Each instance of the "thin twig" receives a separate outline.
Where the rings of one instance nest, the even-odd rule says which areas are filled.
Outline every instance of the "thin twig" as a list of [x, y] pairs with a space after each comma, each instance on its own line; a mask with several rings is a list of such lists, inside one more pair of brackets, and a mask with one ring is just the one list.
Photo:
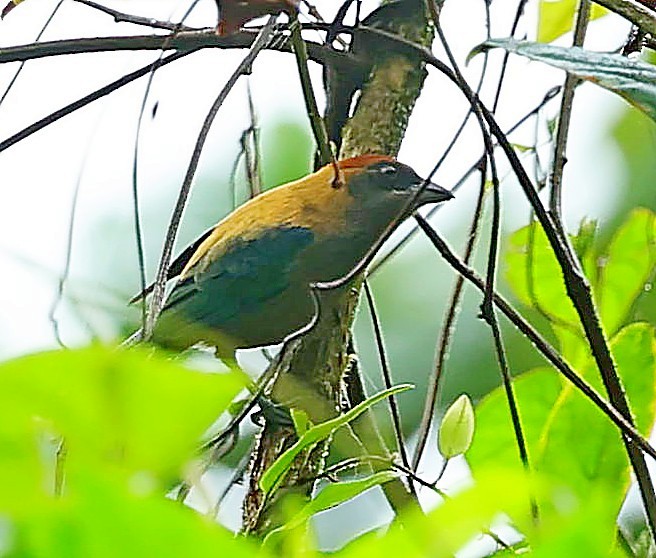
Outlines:
[[[37, 35], [34, 42], [38, 43], [62, 5], [65, 0], [59, 0], [59, 1], [50, 14], [44, 23], [41, 29]], [[0, 98], [0, 106], [4, 102], [9, 93], [12, 89], [23, 69], [26, 61], [22, 61], [13, 76], [2, 95]]]
[[[494, 155], [494, 145], [489, 133], [483, 124], [481, 115], [476, 104], [471, 104], [480, 125], [490, 169], [493, 189], [493, 212], [484, 295], [481, 307], [481, 316], [488, 324], [492, 331], [495, 349], [512, 420], [513, 429], [522, 464], [526, 470], [530, 472], [530, 466], [526, 444], [515, 398], [505, 352], [498, 323], [494, 309], [493, 299], [498, 253], [499, 233], [501, 222], [501, 206], [499, 182]], [[436, 22], [436, 31], [449, 60], [458, 83], [464, 84], [465, 80], [452, 53], [440, 24]], [[539, 514], [535, 500], [532, 496], [530, 503], [533, 517], [536, 522]]]
[[65, 468], [68, 451], [65, 439], [62, 437], [59, 441], [55, 454], [54, 485], [54, 493], [55, 497], [60, 498], [63, 494], [65, 479]]
[[[529, 339], [543, 357], [574, 385], [588, 399], [606, 415], [622, 432], [651, 457], [656, 459], [656, 450], [617, 409], [602, 398], [595, 389], [576, 373], [549, 343], [503, 298], [495, 292], [493, 299], [494, 304], [525, 337]], [[485, 282], [474, 271], [460, 260], [424, 218], [416, 212], [413, 216], [425, 234], [441, 255], [456, 271], [462, 275], [482, 293], [485, 289]]]
[[[162, 46], [158, 57], [151, 65], [138, 116], [134, 142], [132, 172], [132, 189], [133, 215], [139, 274], [141, 293], [146, 291], [146, 281], [145, 258], [140, 213], [138, 183], [138, 167], [140, 134], [148, 98], [156, 72], [162, 65], [164, 54], [170, 40], [176, 36], [183, 27], [184, 22], [199, 1], [192, 0], [179, 22], [173, 25], [172, 32]], [[147, 331], [148, 317], [146, 298], [145, 296], [140, 299], [141, 319], [141, 331]]]
[[[506, 51], [504, 51], [499, 77], [496, 88], [495, 97], [492, 106], [492, 113], [495, 113], [499, 102], [503, 84], [505, 79], [508, 61], [510, 53]], [[519, 0], [512, 26], [511, 27], [510, 36], [514, 37], [520, 20], [524, 12], [525, 7], [527, 3], [527, 0]]]
[[336, 164], [334, 155], [330, 146], [326, 129], [325, 124], [320, 114], [318, 109], [308, 68], [308, 56], [305, 42], [302, 37], [301, 32], [301, 28], [297, 16], [291, 14], [290, 19], [290, 25], [291, 39], [299, 73], [307, 114], [309, 119], [319, 154], [321, 166], [332, 162], [335, 170], [335, 174], [334, 181], [340, 182], [339, 170]]
[[[401, 464], [394, 462], [389, 463], [390, 467], [408, 476], [414, 481], [423, 486], [430, 489], [440, 496], [445, 499], [449, 499], [449, 495], [435, 485], [438, 483], [427, 481], [422, 478], [414, 471]], [[489, 536], [500, 546], [506, 549], [512, 548], [507, 544], [500, 537], [493, 532], [487, 529], [483, 529], [482, 531], [485, 535]], [[382, 459], [377, 456], [369, 456], [363, 459], [367, 459], [371, 461], [380, 460]]]
[[78, 3], [86, 5], [97, 10], [113, 17], [115, 22], [119, 23], [124, 22], [131, 23], [136, 25], [145, 26], [155, 29], [162, 29], [172, 31], [196, 31], [199, 29], [168, 21], [163, 21], [145, 17], [133, 15], [118, 11], [93, 1], [94, 0], [72, 0]]
[[[247, 81], [247, 96], [250, 120], [249, 132], [242, 146], [244, 150], [245, 164], [250, 196], [252, 198], [258, 195], [262, 192], [262, 183], [260, 159], [259, 144], [259, 128], [256, 110], [253, 101], [250, 80]], [[251, 139], [251, 143], [247, 142], [249, 135]]]
[[[161, 66], [163, 50], [159, 57], [151, 66], [142, 98], [136, 126], [134, 141], [132, 167], [132, 179], [131, 183], [132, 189], [133, 215], [133, 220], [134, 224], [140, 287], [140, 292], [145, 292], [147, 283], [146, 278], [145, 259], [140, 212], [138, 181], [139, 144], [140, 134], [149, 93], [151, 88], [156, 70]], [[145, 332], [147, 321], [147, 307], [146, 298], [145, 296], [140, 299], [139, 303], [141, 314], [141, 328]]]
[[183, 181], [169, 225], [162, 252], [150, 304], [146, 328], [142, 335], [142, 339], [149, 339], [156, 320], [160, 312], [164, 297], [164, 293], [171, 256], [180, 221], [205, 142], [215, 117], [227, 96], [243, 73], [248, 70], [259, 53], [266, 45], [273, 30], [275, 16], [271, 16], [267, 24], [260, 32], [248, 53], [230, 77], [211, 107], [205, 119], [195, 145], [189, 165]]
[[614, 12], [622, 16], [634, 24], [652, 37], [656, 37], [656, 14], [654, 10], [636, 0], [594, 0], [597, 4], [601, 5]]
[[[557, 223], [562, 221], [562, 181], [564, 168], [566, 161], [566, 149], [575, 90], [580, 79], [568, 72], [564, 84], [558, 120], [558, 125], [554, 150], [553, 165], [551, 176], [551, 186], [549, 202], [549, 208], [553, 218]], [[578, 47], [583, 45], [590, 16], [590, 0], [580, 0], [574, 33], [573, 46]]]
[[229, 493], [231, 489], [243, 479], [247, 469], [249, 461], [255, 445], [255, 437], [237, 465], [233, 470], [232, 474], [226, 485], [217, 498], [215, 503], [209, 513], [211, 518], [216, 519], [219, 513], [221, 505]]
[[[372, 324], [376, 341], [380, 364], [386, 389], [390, 389], [393, 385], [393, 382], [382, 335], [382, 331], [369, 282], [365, 279], [363, 282], [363, 286], [370, 312]], [[388, 399], [394, 432], [396, 440], [397, 450], [405, 467], [409, 469], [410, 467], [402, 429], [402, 424], [396, 396], [392, 395]], [[409, 481], [408, 485], [413, 497], [417, 499], [417, 495], [413, 483]]]
[[[135, 71], [125, 75], [119, 79], [71, 103], [35, 122], [4, 140], [0, 144], [0, 152], [1, 152], [67, 115], [107, 95], [129, 83], [149, 73], [152, 67], [151, 63]], [[189, 54], [194, 51], [177, 52], [161, 59], [160, 66], [164, 66]]]
[[[633, 425], [633, 419], [607, 342], [600, 321], [592, 296], [591, 288], [579, 265], [575, 254], [566, 237], [542, 204], [538, 192], [528, 176], [513, 148], [493, 116], [465, 81], [460, 79], [443, 63], [436, 58], [428, 49], [392, 35], [390, 39], [406, 45], [421, 55], [426, 62], [437, 69], [457, 85], [474, 108], [478, 119], [483, 119], [501, 146], [515, 174], [522, 189], [544, 230], [563, 274], [568, 296], [573, 303], [581, 322], [593, 356], [600, 372], [606, 390], [613, 405], [629, 423]], [[634, 472], [639, 485], [652, 533], [656, 539], [656, 495], [643, 455], [626, 434], [623, 439]], [[375, 30], [375, 34], [391, 35], [380, 30]]]
[[[392, 248], [381, 257], [373, 261], [369, 269], [368, 274], [370, 276], [377, 272], [380, 268], [409, 242], [416, 235], [419, 229], [416, 223], [412, 228], [401, 237]], [[560, 86], [551, 89], [537, 106], [523, 116], [510, 127], [506, 133], [507, 136], [516, 130], [530, 118], [535, 115], [550, 101], [559, 93]], [[460, 178], [451, 189], [453, 193], [457, 192], [465, 183], [471, 174], [480, 169], [484, 163], [485, 157], [483, 153], [476, 162], [470, 165], [468, 169]], [[426, 219], [430, 219], [433, 216], [441, 209], [442, 205], [437, 205], [431, 209], [426, 215]]]
[[[602, 328], [597, 310], [592, 297], [591, 288], [579, 265], [575, 254], [569, 243], [566, 235], [562, 234], [560, 226], [555, 223], [540, 201], [538, 193], [521, 164], [517, 155], [492, 115], [481, 102], [465, 82], [460, 83], [461, 90], [471, 102], [475, 104], [503, 149], [522, 188], [544, 230], [560, 266], [565, 282], [567, 293], [577, 312], [606, 390], [613, 405], [629, 423], [633, 424], [633, 418], [607, 342]], [[643, 455], [630, 438], [624, 435], [623, 440], [635, 475], [637, 479], [652, 535], [656, 538], [656, 493]], [[444, 67], [440, 65], [443, 72]]]
[[[456, 281], [440, 334], [434, 368], [429, 378], [422, 416], [417, 433], [417, 444], [414, 451], [412, 463], [412, 470], [417, 470], [429, 436], [444, 371], [445, 365], [460, 302], [464, 284], [464, 278], [458, 274]], [[486, 177], [484, 172], [481, 172], [481, 183], [467, 243], [465, 248], [464, 263], [469, 266], [476, 243], [482, 214]]]
[[[146, 292], [145, 260], [140, 215], [138, 188], [138, 160], [140, 133], [147, 102], [156, 71], [161, 67], [164, 54], [170, 43], [180, 32], [184, 27], [184, 22], [189, 16], [200, 0], [192, 0], [183, 14], [179, 22], [172, 25], [171, 32], [162, 45], [158, 58], [151, 65], [139, 112], [135, 136], [133, 155], [132, 176], [132, 192], [134, 224], [141, 292]], [[146, 298], [144, 295], [140, 300], [141, 316], [141, 331], [147, 331], [148, 317]], [[119, 17], [115, 14], [115, 19]]]
[[[77, 204], [83, 176], [84, 172], [84, 163], [79, 170], [73, 192], [73, 196], [71, 202], [67, 234], [64, 267], [60, 276], [57, 282], [57, 290], [48, 314], [48, 318], [52, 325], [55, 338], [57, 342], [62, 348], [67, 348], [62, 338], [56, 314], [63, 298], [65, 286], [69, 275], [72, 256], [72, 250], [75, 220], [77, 211]], [[87, 160], [89, 150], [91, 145], [91, 141], [87, 141], [83, 161]]]
[[[469, 104], [467, 112], [459, 127], [453, 135], [447, 147], [432, 169], [426, 179], [431, 180], [437, 172], [440, 167], [446, 159], [451, 150], [454, 148], [473, 112], [473, 108]], [[483, 64], [476, 88], [477, 95], [480, 93], [487, 71], [489, 60], [489, 50], [484, 53]], [[484, 0], [486, 8], [486, 26], [488, 40], [490, 37], [490, 15], [488, 2]], [[437, 13], [437, 9], [434, 0], [427, 0], [426, 2], [429, 7], [430, 14]], [[448, 45], [444, 39], [445, 48], [448, 48]], [[434, 21], [438, 21], [435, 14]], [[451, 53], [450, 58], [454, 58]]]

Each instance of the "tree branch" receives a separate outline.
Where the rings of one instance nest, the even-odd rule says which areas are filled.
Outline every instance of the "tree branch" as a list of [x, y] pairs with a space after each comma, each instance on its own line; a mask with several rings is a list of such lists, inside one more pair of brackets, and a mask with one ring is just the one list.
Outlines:
[[[346, 285], [330, 290], [319, 292], [320, 304], [319, 318], [314, 328], [304, 335], [289, 358], [280, 358], [279, 371], [272, 395], [277, 402], [290, 402], [307, 411], [313, 421], [318, 422], [338, 413], [341, 406], [342, 381], [346, 369], [353, 364], [353, 356], [348, 352], [351, 336], [350, 330], [360, 291], [361, 275]], [[370, 153], [397, 154], [411, 111], [422, 87], [426, 72], [420, 57], [405, 48], [388, 50], [391, 55], [378, 62], [364, 87], [354, 114], [346, 126], [343, 135], [341, 158]], [[260, 441], [260, 448], [254, 456], [250, 487], [244, 506], [244, 530], [262, 536], [275, 522], [275, 498], [265, 506], [257, 484], [259, 475], [268, 465], [267, 460], [276, 455], [267, 448], [285, 448], [295, 436], [293, 432], [283, 430], [271, 431], [265, 430]], [[374, 428], [369, 428], [366, 420], [352, 425], [360, 441], [345, 434], [336, 437], [332, 444], [344, 455], [372, 454], [384, 457], [383, 463], [390, 461], [390, 454]], [[316, 470], [322, 467], [323, 451], [318, 451], [295, 462], [285, 482], [285, 488], [309, 494], [312, 485], [298, 486], [297, 479], [313, 478], [313, 474], [305, 474], [303, 469]], [[382, 487], [392, 507], [397, 511], [405, 507], [418, 505], [401, 480], [388, 482]], [[399, 31], [413, 43], [430, 44], [432, 33], [423, 14], [418, 13], [417, 22]], [[289, 350], [286, 345], [283, 350], [286, 354]], [[384, 464], [375, 466], [385, 468]]]

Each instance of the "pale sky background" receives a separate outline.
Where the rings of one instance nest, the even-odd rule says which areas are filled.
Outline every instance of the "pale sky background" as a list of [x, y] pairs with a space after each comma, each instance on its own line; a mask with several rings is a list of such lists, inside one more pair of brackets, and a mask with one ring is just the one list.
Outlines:
[[[99, 219], [121, 216], [126, 224], [131, 223], [131, 174], [136, 124], [146, 82], [143, 78], [0, 153], [0, 180], [4, 191], [0, 208], [0, 359], [56, 346], [48, 315], [64, 265], [72, 201], [78, 179], [80, 186], [71, 265], [71, 284], [79, 288], [89, 305], [108, 304], [117, 312], [129, 293], [112, 293], [88, 275], [79, 250]], [[202, 120], [209, 106], [245, 52], [205, 50], [157, 71], [140, 137], [139, 182], [142, 206], [165, 197], [172, 206]], [[623, 101], [593, 86], [584, 85], [576, 95], [565, 180], [566, 222], [574, 228], [583, 216], [604, 219], [612, 208], [622, 176], [620, 157], [607, 132], [624, 107]], [[66, 56], [30, 61], [0, 111], [0, 138], [4, 139], [35, 120], [157, 57], [156, 52], [124, 52]], [[436, 72], [431, 70], [398, 158], [424, 175], [429, 172], [468, 109], [463, 97]], [[250, 81], [263, 133], [276, 122], [286, 118], [307, 125], [293, 56], [264, 52], [255, 63]], [[207, 178], [232, 166], [242, 130], [249, 125], [243, 78], [220, 110], [197, 175]], [[512, 56], [505, 89], [498, 118], [505, 128], [538, 103], [548, 88], [562, 81], [564, 73]], [[120, 23], [83, 5], [67, 0], [42, 40], [149, 32], [144, 28]], [[442, 24], [459, 61], [484, 38], [481, 0], [453, 0], [446, 3]], [[27, 0], [0, 23], [0, 47], [30, 43], [57, 2], [52, 0]], [[480, 154], [479, 136], [471, 126], [435, 179], [448, 188]], [[180, 17], [184, 3], [172, 0], [105, 0], [105, 4], [123, 11], [163, 19]], [[587, 47], [612, 50], [620, 45], [629, 27], [617, 17], [609, 16], [592, 24]], [[466, 187], [433, 222], [446, 235], [470, 216], [476, 188]], [[526, 224], [528, 209], [516, 186], [504, 183], [505, 228], [509, 231]], [[86, 330], [65, 307], [62, 311], [62, 336], [72, 345], [89, 342]], [[493, 36], [504, 37], [516, 3], [508, 0], [494, 0]], [[113, 249], [111, 237], [96, 239], [108, 263], [132, 261], [135, 279], [138, 273], [136, 253]], [[214, 0], [203, 0], [188, 24], [208, 27], [217, 23]], [[106, 336], [113, 334], [102, 308], [91, 314], [93, 328]], [[380, 507], [368, 500], [368, 509], [358, 514], [378, 524]], [[0, 93], [18, 65], [0, 65]], [[145, 230], [146, 237], [161, 242], [169, 214], [161, 216], [161, 230]], [[529, 9], [522, 32], [534, 38], [536, 16]], [[311, 65], [319, 103], [323, 103], [319, 67]], [[476, 76], [483, 58], [479, 55], [464, 71], [469, 77]], [[532, 127], [512, 138], [516, 143], [531, 142]], [[338, 528], [358, 532], [364, 527], [349, 520]], [[462, 468], [455, 468], [449, 483], [463, 481]], [[335, 10], [340, 2], [316, 1], [322, 13], [325, 4]], [[187, 239], [203, 231], [188, 223]], [[148, 110], [158, 101], [157, 118], [150, 118]], [[376, 4], [366, 1], [365, 14]], [[159, 255], [150, 253], [149, 261], [156, 261]], [[156, 270], [149, 266], [149, 279]]]
[[[72, 200], [78, 178], [80, 185], [71, 267], [71, 280], [85, 284], [75, 257], [76, 237], [85, 234], [98, 219], [113, 213], [130, 217], [132, 157], [137, 117], [146, 81], [141, 79], [0, 153], [0, 175], [5, 192], [0, 207], [0, 302], [2, 309], [0, 358], [55, 345], [47, 315], [64, 263]], [[173, 204], [175, 185], [181, 182], [195, 138], [207, 108], [245, 53], [238, 51], [205, 50], [158, 71], [151, 90], [149, 108], [158, 100], [157, 118], [144, 117], [140, 140], [139, 181], [142, 207], [153, 197], [160, 199], [163, 183]], [[29, 62], [0, 111], [0, 137], [4, 138], [46, 114], [156, 58], [155, 52], [122, 52], [48, 58]], [[594, 87], [583, 86], [576, 99], [572, 129], [587, 131], [573, 134], [565, 177], [567, 222], [574, 226], [582, 216], [603, 217], [612, 204], [620, 173], [617, 152], [605, 133], [622, 108], [622, 101]], [[414, 113], [399, 158], [423, 174], [427, 174], [466, 112], [466, 103], [454, 88], [432, 70]], [[306, 124], [293, 56], [266, 52], [255, 62], [251, 85], [263, 132], [276, 121], [287, 118]], [[200, 165], [199, 176], [209, 176], [219, 168], [232, 165], [241, 131], [248, 125], [243, 78], [221, 109]], [[539, 101], [548, 87], [562, 79], [560, 71], [513, 57], [507, 80], [514, 86], [504, 90], [498, 121], [508, 124]], [[145, 32], [147, 28], [115, 23], [112, 18], [69, 0], [61, 8], [42, 40]], [[442, 24], [460, 62], [484, 36], [481, 3], [475, 0], [447, 1]], [[0, 46], [30, 43], [56, 4], [55, 0], [29, 0], [18, 6], [0, 25]], [[478, 134], [472, 126], [439, 172], [436, 180], [449, 187], [466, 166], [480, 155]], [[117, 0], [104, 3], [123, 11], [165, 19], [180, 17], [184, 2], [159, 0]], [[628, 27], [612, 15], [594, 23], [587, 43], [594, 49], [616, 49]], [[470, 212], [475, 188], [467, 188], [438, 217], [439, 227], [446, 231]], [[525, 223], [527, 207], [510, 185], [505, 186], [507, 227], [515, 228]], [[506, 36], [506, 23], [515, 4], [507, 0], [495, 0], [494, 36]], [[206, 26], [215, 24], [216, 10], [213, 0], [201, 1], [188, 24]], [[63, 335], [72, 345], [88, 339], [74, 324], [63, 325]], [[0, 92], [4, 89], [18, 64], [0, 65]], [[318, 99], [322, 104], [320, 69], [312, 63]], [[483, 59], [479, 55], [464, 71], [474, 77]], [[534, 30], [535, 15], [529, 11], [524, 31], [530, 37]], [[106, 258], [132, 258], [137, 275], [136, 254], [107, 253]], [[146, 236], [163, 237], [163, 231], [145, 231]], [[93, 326], [102, 331], [102, 317], [96, 316]], [[525, 139], [530, 142], [531, 127], [525, 128]], [[98, 240], [107, 251], [107, 238]], [[93, 285], [87, 285], [92, 293], [100, 294]], [[365, 2], [365, 13], [374, 4]], [[106, 293], [112, 300], [120, 293]], [[586, 186], [594, 185], [594, 197]], [[569, 195], [575, 189], [582, 195]], [[523, 142], [520, 134], [513, 141]]]

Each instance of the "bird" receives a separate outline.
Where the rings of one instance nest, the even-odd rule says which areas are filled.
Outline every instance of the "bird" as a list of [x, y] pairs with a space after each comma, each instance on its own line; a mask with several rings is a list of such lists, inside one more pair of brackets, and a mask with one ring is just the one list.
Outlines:
[[[175, 260], [169, 269], [169, 280], [178, 277], [164, 303], [151, 340], [154, 344], [181, 351], [200, 343], [214, 348], [220, 360], [235, 362], [236, 350], [278, 344], [311, 323], [316, 311], [312, 292], [313, 284], [335, 281], [348, 275], [392, 228], [423, 204], [445, 202], [453, 197], [449, 191], [431, 182], [426, 182], [410, 167], [389, 156], [368, 154], [338, 161], [302, 178], [266, 191], [240, 206], [203, 235]], [[152, 285], [133, 300], [147, 295], [152, 289]], [[341, 174], [339, 183], [334, 180], [336, 171]]]
[[[351, 56], [351, 64], [341, 63], [338, 67], [326, 62], [323, 67], [323, 78], [326, 95], [326, 105], [324, 113], [324, 120], [329, 140], [334, 143], [338, 151], [341, 144], [341, 132], [350, 115], [352, 102], [356, 92], [361, 89], [376, 63], [385, 58], [396, 54], [395, 46], [377, 36], [363, 31], [359, 25], [392, 33], [398, 33], [401, 28], [409, 24], [416, 25], [417, 20], [421, 21], [424, 11], [424, 0], [394, 0], [380, 6], [365, 17], [352, 31], [352, 39], [348, 51]], [[331, 49], [351, 3], [347, 1], [341, 7], [327, 32], [326, 43]]]

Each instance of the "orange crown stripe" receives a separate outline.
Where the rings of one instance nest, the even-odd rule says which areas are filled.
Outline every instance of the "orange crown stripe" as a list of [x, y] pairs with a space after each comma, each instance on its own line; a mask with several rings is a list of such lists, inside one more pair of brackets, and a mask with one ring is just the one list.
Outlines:
[[358, 156], [338, 161], [338, 164], [341, 169], [362, 168], [367, 167], [375, 163], [382, 162], [389, 162], [394, 161], [394, 158], [389, 156], [376, 154], [365, 154]]

